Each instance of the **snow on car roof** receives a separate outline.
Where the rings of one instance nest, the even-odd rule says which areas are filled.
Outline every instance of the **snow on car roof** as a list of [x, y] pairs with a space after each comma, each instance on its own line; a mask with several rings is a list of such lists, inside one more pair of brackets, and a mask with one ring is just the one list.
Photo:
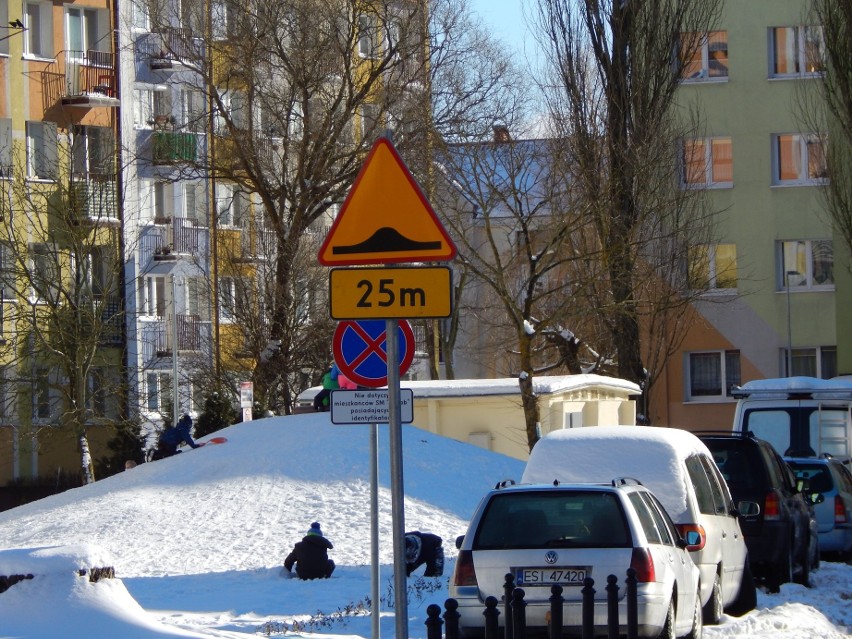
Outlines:
[[766, 392], [775, 391], [785, 394], [792, 392], [810, 392], [841, 391], [845, 395], [852, 391], [852, 377], [840, 377], [832, 379], [822, 379], [804, 376], [785, 378], [774, 378], [748, 381], [741, 386], [741, 390], [750, 392], [759, 391], [764, 398]]
[[693, 434], [682, 429], [638, 426], [590, 426], [551, 432], [541, 439], [534, 447], [521, 480], [525, 483], [578, 482], [608, 482], [617, 477], [633, 477], [651, 490], [661, 502], [675, 522], [683, 522], [687, 515], [687, 480], [679, 460], [691, 454], [700, 452], [712, 457], [704, 444]]

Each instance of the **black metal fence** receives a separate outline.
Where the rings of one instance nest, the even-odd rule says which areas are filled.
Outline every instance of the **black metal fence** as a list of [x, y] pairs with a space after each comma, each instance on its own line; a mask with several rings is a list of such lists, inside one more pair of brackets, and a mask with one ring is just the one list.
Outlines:
[[[503, 608], [504, 620], [502, 631], [499, 623], [500, 603], [496, 597], [490, 596], [485, 600], [484, 619], [484, 639], [526, 639], [527, 635], [525, 591], [514, 584], [514, 575], [508, 573], [504, 585]], [[451, 598], [445, 601], [443, 616], [439, 605], [431, 604], [427, 609], [427, 639], [456, 639], [460, 638], [458, 602]], [[637, 585], [635, 569], [627, 570], [626, 585], [626, 615], [625, 626], [628, 639], [638, 639]], [[618, 578], [614, 575], [608, 575], [605, 589], [607, 594], [607, 619], [606, 632], [608, 639], [617, 639], [620, 635], [620, 624], [618, 606]], [[592, 639], [596, 632], [594, 624], [594, 579], [586, 578], [582, 589], [581, 626], [581, 639]], [[563, 587], [556, 585], [551, 588], [548, 634], [551, 639], [560, 639], [563, 635]]]

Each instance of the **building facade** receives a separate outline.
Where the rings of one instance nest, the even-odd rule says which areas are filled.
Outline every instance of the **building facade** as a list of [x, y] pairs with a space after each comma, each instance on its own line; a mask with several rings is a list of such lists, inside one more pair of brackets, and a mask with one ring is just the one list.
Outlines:
[[684, 103], [696, 101], [706, 114], [706, 135], [682, 142], [680, 176], [682, 187], [706, 189], [713, 209], [718, 212], [717, 243], [696, 247], [690, 260], [690, 282], [706, 291], [695, 305], [691, 327], [678, 355], [672, 358], [654, 390], [651, 421], [696, 429], [725, 429], [731, 426], [734, 405], [730, 387], [754, 379], [803, 375], [826, 378], [852, 372], [849, 250], [832, 232], [820, 191], [829, 178], [823, 152], [826, 131], [816, 129], [803, 106], [807, 97], [817, 95], [823, 72], [823, 30], [806, 17], [808, 2], [760, 0], [746, 3], [726, 1], [722, 24], [712, 33], [683, 35], [701, 38], [702, 46], [695, 58], [683, 61], [683, 78], [680, 95]]

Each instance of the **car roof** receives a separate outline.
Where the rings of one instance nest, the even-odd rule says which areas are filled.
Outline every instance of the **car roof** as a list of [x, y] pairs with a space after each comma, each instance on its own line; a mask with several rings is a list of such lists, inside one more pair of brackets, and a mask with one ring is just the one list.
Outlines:
[[655, 494], [676, 522], [690, 513], [689, 480], [682, 461], [692, 455], [703, 455], [712, 461], [712, 453], [695, 435], [682, 429], [644, 426], [591, 426], [555, 431], [547, 434], [534, 446], [522, 477], [522, 483], [545, 483], [557, 480], [566, 482], [583, 481], [610, 481], [612, 477], [618, 475], [634, 477]]

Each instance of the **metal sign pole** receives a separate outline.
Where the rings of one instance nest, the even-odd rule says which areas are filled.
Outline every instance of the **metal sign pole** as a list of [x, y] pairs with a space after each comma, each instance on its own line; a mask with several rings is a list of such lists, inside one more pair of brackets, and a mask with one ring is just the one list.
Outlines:
[[398, 320], [386, 320], [386, 331], [388, 383], [389, 429], [393, 529], [395, 616], [396, 639], [408, 639], [407, 582], [405, 563], [405, 540], [403, 467], [400, 398], [399, 346], [398, 337]]
[[371, 523], [371, 619], [372, 639], [380, 639], [380, 575], [379, 552], [379, 530], [378, 519], [379, 515], [378, 502], [378, 426], [375, 422], [370, 427], [370, 453], [371, 457], [370, 468], [370, 482], [371, 490], [370, 501]]

